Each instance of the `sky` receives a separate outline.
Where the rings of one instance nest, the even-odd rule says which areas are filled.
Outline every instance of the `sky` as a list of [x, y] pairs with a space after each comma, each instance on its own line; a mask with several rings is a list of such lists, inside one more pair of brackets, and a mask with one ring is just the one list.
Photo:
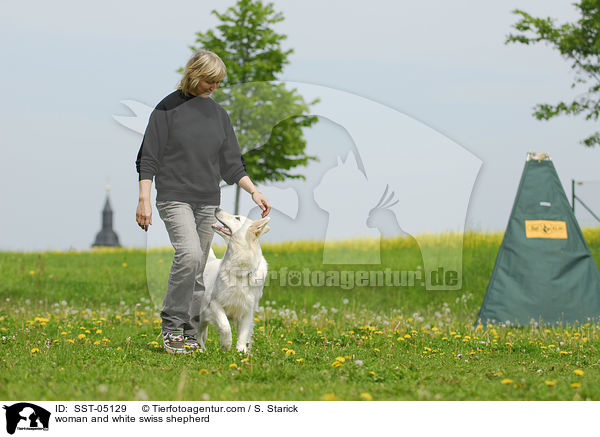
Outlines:
[[[584, 90], [570, 87], [573, 77], [569, 63], [547, 46], [504, 45], [504, 40], [518, 18], [510, 12], [518, 8], [537, 16], [553, 16], [560, 22], [577, 20], [576, 9], [568, 2], [534, 0], [484, 1], [370, 1], [308, 1], [273, 1], [285, 19], [273, 28], [287, 37], [282, 46], [294, 50], [279, 81], [297, 85], [303, 96], [333, 96], [314, 110], [320, 123], [305, 131], [307, 153], [321, 156], [321, 161], [299, 171], [307, 178], [270, 187], [273, 199], [271, 241], [304, 238], [343, 237], [360, 233], [351, 220], [332, 220], [349, 205], [369, 204], [372, 209], [388, 183], [399, 202], [394, 210], [400, 227], [407, 233], [443, 230], [450, 222], [471, 230], [505, 230], [527, 151], [549, 152], [569, 197], [572, 179], [587, 181], [600, 180], [600, 148], [588, 149], [578, 142], [595, 131], [598, 125], [578, 117], [560, 117], [542, 123], [531, 116], [534, 104], [567, 101]], [[7, 2], [0, 18], [4, 106], [0, 108], [3, 124], [0, 178], [5, 205], [0, 216], [0, 250], [84, 250], [89, 248], [101, 226], [101, 212], [109, 184], [115, 231], [124, 247], [170, 244], [156, 212], [151, 232], [145, 233], [135, 223], [139, 179], [134, 164], [142, 135], [122, 125], [113, 117], [134, 115], [121, 101], [133, 100], [151, 108], [174, 89], [181, 75], [175, 71], [189, 59], [196, 32], [215, 28], [219, 21], [210, 11], [224, 12], [234, 1], [109, 2], [93, 5], [61, 0], [53, 2]], [[370, 197], [343, 178], [326, 177], [349, 162], [358, 169], [357, 156], [364, 164]], [[600, 181], [579, 186], [578, 193], [595, 211], [600, 211]], [[339, 195], [324, 207], [313, 191], [322, 184]], [[221, 207], [232, 211], [233, 188], [223, 188]], [[577, 216], [582, 226], [594, 225], [592, 217], [577, 207]], [[240, 213], [252, 215], [250, 197], [244, 194]], [[453, 194], [458, 194], [453, 204], [443, 203]], [[430, 159], [417, 154], [431, 149]], [[443, 155], [451, 149], [457, 151], [454, 157]], [[429, 210], [432, 202], [441, 209]], [[346, 216], [359, 214], [351, 209]]]

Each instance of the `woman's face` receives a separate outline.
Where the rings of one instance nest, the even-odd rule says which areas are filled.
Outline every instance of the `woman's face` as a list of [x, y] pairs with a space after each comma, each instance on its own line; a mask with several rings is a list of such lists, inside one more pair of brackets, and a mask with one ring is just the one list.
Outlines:
[[216, 90], [220, 83], [220, 81], [214, 82], [208, 82], [204, 80], [200, 80], [198, 87], [196, 89], [196, 95], [198, 95], [206, 98], [210, 96], [210, 94]]

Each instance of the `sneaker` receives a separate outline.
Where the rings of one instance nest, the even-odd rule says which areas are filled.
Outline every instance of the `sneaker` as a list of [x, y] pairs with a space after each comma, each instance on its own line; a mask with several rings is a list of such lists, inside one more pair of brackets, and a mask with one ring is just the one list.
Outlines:
[[199, 351], [202, 349], [201, 348], [195, 336], [188, 335], [184, 335], [184, 343], [183, 348], [191, 351], [192, 352]]
[[174, 332], [163, 332], [163, 338], [164, 348], [167, 353], [176, 354], [184, 353], [188, 353], [184, 347], [184, 338], [183, 334], [178, 333]]

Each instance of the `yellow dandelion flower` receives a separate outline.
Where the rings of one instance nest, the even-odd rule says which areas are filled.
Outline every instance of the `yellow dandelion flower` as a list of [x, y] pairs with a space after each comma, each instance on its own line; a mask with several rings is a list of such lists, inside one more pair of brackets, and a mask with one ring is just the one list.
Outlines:
[[95, 345], [99, 345], [102, 343], [99, 341], [94, 341], [93, 344]]
[[334, 361], [331, 366], [335, 368], [341, 367], [345, 365], [344, 364], [338, 361]]
[[546, 380], [545, 383], [547, 386], [554, 386], [556, 385], [556, 381], [548, 380]]
[[237, 364], [235, 363], [233, 363], [228, 366], [231, 368], [237, 368]]
[[127, 267], [128, 264], [125, 262], [123, 262], [122, 265], [123, 267]]
[[291, 349], [287, 351], [286, 350], [286, 355], [295, 355], [295, 351]]
[[512, 384], [514, 381], [512, 379], [506, 378], [501, 381], [501, 384], [508, 385], [508, 384]]
[[575, 373], [575, 374], [580, 376], [584, 375], [585, 372], [583, 370], [579, 369], [576, 369], [572, 372]]
[[117, 350], [121, 350], [123, 349], [119, 346], [118, 348], [117, 346]]
[[210, 372], [206, 369], [200, 369], [199, 373], [200, 375], [207, 374]]
[[325, 394], [321, 398], [321, 400], [326, 401], [338, 401], [339, 399], [333, 392]]
[[371, 401], [373, 399], [371, 395], [369, 393], [365, 392], [364, 392], [360, 394], [360, 396], [361, 398], [367, 401]]
[[296, 359], [297, 363], [298, 361], [299, 363], [304, 361], [304, 358], [300, 358]]
[[78, 335], [79, 340], [80, 339], [84, 339], [86, 336], [86, 335], [82, 333]]
[[373, 371], [370, 371], [369, 373], [370, 375], [374, 375], [377, 374]]
[[74, 340], [70, 339], [66, 340], [72, 344], [74, 344]]
[[581, 384], [579, 383], [571, 383], [570, 386], [572, 388], [580, 388], [581, 386]]
[[341, 356], [337, 356], [335, 360], [340, 362], [343, 363], [345, 362], [345, 358]]
[[30, 270], [29, 273], [30, 275], [34, 275], [35, 273], [35, 271], [34, 270]]
[[33, 354], [34, 354], [41, 351], [40, 350], [39, 348], [32, 348], [30, 352]]
[[99, 329], [94, 332], [97, 334], [99, 334], [103, 332], [101, 331], [103, 330]]

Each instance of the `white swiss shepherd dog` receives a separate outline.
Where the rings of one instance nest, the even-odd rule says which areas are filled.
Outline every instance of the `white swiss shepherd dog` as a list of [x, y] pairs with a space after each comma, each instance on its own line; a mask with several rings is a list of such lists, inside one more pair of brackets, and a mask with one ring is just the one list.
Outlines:
[[267, 263], [262, 253], [258, 237], [270, 230], [268, 224], [270, 216], [254, 221], [242, 216], [229, 214], [218, 207], [215, 211], [215, 216], [220, 223], [213, 224], [213, 229], [228, 242], [223, 259], [217, 259], [211, 248], [203, 275], [205, 291], [200, 298], [200, 306], [198, 339], [202, 352], [205, 348], [209, 324], [213, 324], [219, 333], [221, 347], [226, 350], [230, 350], [232, 343], [232, 334], [230, 322], [236, 322], [238, 335], [236, 346], [238, 351], [247, 353], [251, 345], [251, 338], [254, 325], [254, 313], [258, 308], [258, 304], [261, 297], [268, 269]]

